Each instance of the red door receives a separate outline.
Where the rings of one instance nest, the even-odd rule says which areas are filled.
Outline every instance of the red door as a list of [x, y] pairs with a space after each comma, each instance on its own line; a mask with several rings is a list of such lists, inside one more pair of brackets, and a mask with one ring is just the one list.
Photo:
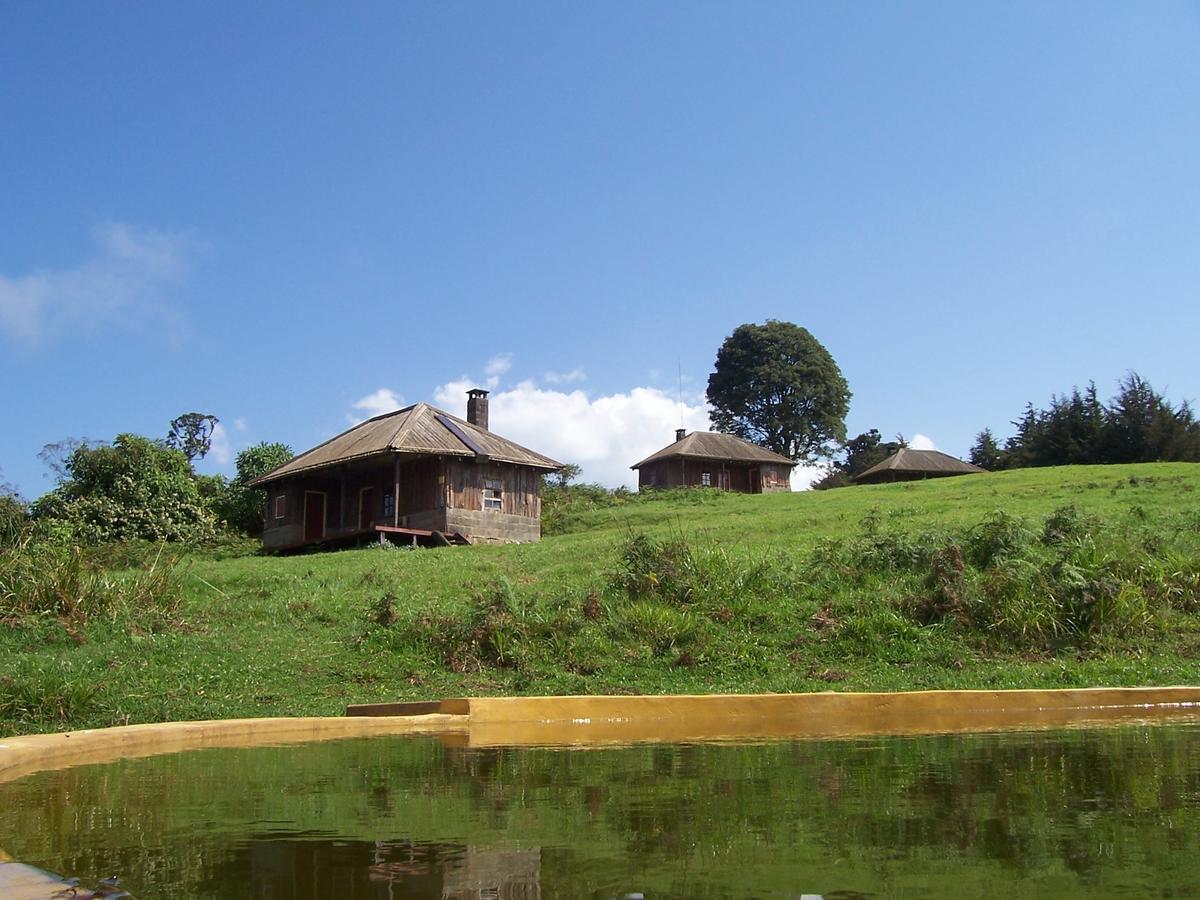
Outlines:
[[304, 519], [304, 540], [308, 542], [321, 540], [324, 536], [325, 530], [325, 494], [320, 492], [306, 491], [305, 496]]

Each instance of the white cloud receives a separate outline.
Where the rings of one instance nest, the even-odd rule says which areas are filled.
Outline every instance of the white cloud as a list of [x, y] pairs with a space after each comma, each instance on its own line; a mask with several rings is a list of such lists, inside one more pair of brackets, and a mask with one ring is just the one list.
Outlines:
[[[681, 408], [676, 398], [654, 388], [638, 387], [627, 392], [592, 398], [579, 389], [568, 392], [539, 387], [531, 381], [523, 381], [511, 389], [491, 394], [489, 406], [489, 425], [497, 433], [558, 460], [581, 465], [584, 481], [597, 481], [611, 487], [623, 484], [635, 488], [638, 475], [628, 467], [673, 441], [675, 429], [680, 427]], [[465, 406], [465, 391], [475, 385], [466, 378], [440, 386], [435, 393], [435, 402], [458, 415]], [[708, 430], [708, 408], [702, 404], [686, 405], [682, 407], [683, 426], [689, 430]]]
[[[596, 481], [609, 487], [637, 485], [637, 473], [628, 467], [674, 441], [676, 428], [684, 427], [687, 431], [710, 430], [709, 409], [703, 392], [684, 392], [680, 399], [678, 384], [669, 391], [650, 386], [594, 397], [580, 388], [569, 390], [539, 386], [534, 380], [524, 380], [509, 388], [490, 394], [489, 427], [497, 433], [562, 462], [580, 465], [583, 481]], [[465, 374], [434, 389], [434, 403], [459, 417], [465, 416], [466, 392], [480, 384]], [[826, 473], [821, 466], [797, 466], [792, 473], [793, 490], [804, 490]], [[511, 368], [512, 354], [502, 354], [505, 372]], [[584, 373], [577, 369], [560, 378], [569, 383], [576, 371], [581, 379]], [[489, 363], [486, 371], [492, 371], [498, 356]], [[547, 372], [544, 381], [556, 383]]]
[[490, 359], [486, 365], [484, 370], [487, 377], [486, 385], [489, 390], [494, 389], [499, 383], [500, 377], [509, 371], [512, 365], [512, 353], [507, 352], [498, 354]]
[[802, 464], [797, 466], [792, 470], [791, 479], [791, 486], [793, 491], [800, 491], [809, 489], [813, 483], [825, 476], [828, 470], [825, 466], [806, 466]]
[[932, 439], [925, 435], [917, 432], [908, 443], [910, 448], [918, 450], [937, 450], [938, 448]]
[[232, 461], [233, 451], [229, 435], [223, 425], [218, 422], [213, 428], [208, 457], [219, 466], [226, 466]]
[[586, 380], [586, 373], [580, 368], [575, 368], [568, 372], [564, 373], [549, 371], [544, 373], [543, 379], [546, 383], [553, 384], [570, 384]]
[[106, 223], [92, 230], [96, 248], [91, 258], [73, 268], [39, 271], [16, 277], [0, 276], [0, 335], [31, 344], [74, 328], [115, 321], [130, 324], [149, 318], [172, 318], [173, 312], [161, 302], [163, 289], [188, 274], [188, 257], [197, 244], [178, 235], [134, 228], [121, 223]]
[[352, 409], [360, 411], [362, 415], [347, 414], [347, 418], [353, 425], [370, 418], [400, 409], [403, 405], [403, 398], [389, 388], [382, 387], [371, 393], [361, 398], [352, 405]]
[[234, 420], [233, 425], [234, 429], [239, 432], [245, 432], [248, 428], [246, 420], [240, 417]]

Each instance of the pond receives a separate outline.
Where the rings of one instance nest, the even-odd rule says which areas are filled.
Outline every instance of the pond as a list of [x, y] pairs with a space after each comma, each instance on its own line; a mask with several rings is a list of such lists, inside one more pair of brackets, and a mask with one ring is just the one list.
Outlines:
[[132, 897], [387, 898], [869, 897], [1045, 896], [1194, 895], [1200, 892], [1200, 721], [1169, 724], [967, 735], [636, 746], [594, 749], [467, 748], [461, 738], [377, 737], [282, 747], [204, 750], [40, 773], [0, 786], [0, 860], [8, 857], [93, 887], [113, 875]]

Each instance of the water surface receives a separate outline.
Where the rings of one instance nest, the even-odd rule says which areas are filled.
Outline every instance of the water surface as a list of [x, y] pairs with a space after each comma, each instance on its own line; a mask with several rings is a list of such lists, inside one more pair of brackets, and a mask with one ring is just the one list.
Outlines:
[[1087, 730], [740, 744], [643, 745], [616, 749], [468, 748], [430, 738], [379, 737], [284, 747], [206, 750], [42, 773], [0, 786], [0, 854], [91, 884], [115, 873], [133, 897], [363, 898], [706, 897], [904, 897], [1021, 896], [1200, 896], [1200, 723]]

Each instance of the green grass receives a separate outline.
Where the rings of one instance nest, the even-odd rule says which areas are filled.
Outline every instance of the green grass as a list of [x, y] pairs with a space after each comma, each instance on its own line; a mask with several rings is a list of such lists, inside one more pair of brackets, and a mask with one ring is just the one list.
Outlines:
[[[1044, 469], [811, 493], [747, 496], [697, 491], [633, 498], [556, 517], [558, 533], [535, 545], [458, 547], [418, 551], [370, 549], [289, 557], [238, 555], [236, 547], [159, 562], [151, 586], [145, 572], [158, 548], [108, 550], [104, 563], [142, 567], [93, 577], [110, 592], [100, 602], [73, 595], [34, 604], [11, 573], [8, 600], [0, 573], [0, 734], [148, 721], [266, 715], [337, 715], [350, 703], [481, 694], [733, 692], [1167, 684], [1195, 682], [1200, 638], [1200, 465], [1152, 465]], [[89, 575], [71, 569], [71, 582], [86, 593]]]

